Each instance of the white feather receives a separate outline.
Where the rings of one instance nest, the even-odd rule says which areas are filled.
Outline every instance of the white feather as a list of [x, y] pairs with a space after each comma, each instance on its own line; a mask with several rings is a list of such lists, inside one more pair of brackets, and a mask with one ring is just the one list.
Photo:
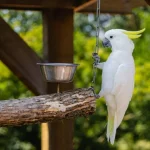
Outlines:
[[134, 68], [133, 64], [121, 64], [118, 68], [117, 72], [115, 76], [114, 83], [114, 87], [112, 91], [112, 94], [115, 95], [115, 99], [117, 107], [116, 113], [117, 115], [117, 127], [119, 126], [128, 107], [128, 105], [131, 99], [134, 87]]

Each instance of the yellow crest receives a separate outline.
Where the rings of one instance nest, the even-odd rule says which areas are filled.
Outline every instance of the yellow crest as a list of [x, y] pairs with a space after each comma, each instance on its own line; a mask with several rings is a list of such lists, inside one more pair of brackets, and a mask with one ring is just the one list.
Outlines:
[[145, 27], [144, 29], [137, 31], [123, 31], [123, 33], [127, 35], [130, 39], [135, 39], [141, 37], [141, 32], [142, 34], [145, 30]]

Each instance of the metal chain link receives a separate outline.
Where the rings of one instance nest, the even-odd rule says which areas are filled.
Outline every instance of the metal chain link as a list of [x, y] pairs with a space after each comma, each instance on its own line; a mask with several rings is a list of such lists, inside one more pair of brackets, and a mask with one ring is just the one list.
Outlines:
[[95, 87], [95, 82], [96, 78], [97, 70], [94, 66], [95, 64], [100, 62], [100, 58], [98, 56], [98, 52], [100, 48], [99, 36], [100, 30], [100, 0], [97, 0], [97, 4], [96, 17], [97, 22], [96, 29], [96, 45], [94, 51], [93, 55], [92, 53], [94, 59], [93, 70], [93, 79], [91, 85], [91, 86], [93, 89], [93, 90], [95, 94], [95, 89], [94, 91]]
[[96, 17], [97, 21], [96, 32], [96, 44], [95, 51], [93, 52], [98, 53], [99, 47], [100, 49], [99, 43], [100, 45], [99, 40], [100, 26], [100, 0], [97, 0], [97, 4]]

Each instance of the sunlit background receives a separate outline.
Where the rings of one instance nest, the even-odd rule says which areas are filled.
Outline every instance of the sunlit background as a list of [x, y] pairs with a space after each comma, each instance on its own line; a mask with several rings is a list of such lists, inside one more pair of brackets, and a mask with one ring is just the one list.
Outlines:
[[[107, 112], [104, 99], [99, 99], [97, 102], [97, 109], [95, 114], [88, 118], [77, 118], [75, 124], [74, 150], [79, 150], [150, 150], [150, 77], [150, 8], [139, 8], [133, 10], [133, 14], [127, 15], [117, 15], [101, 14], [100, 21], [101, 19], [101, 24], [100, 39], [102, 39], [105, 31], [114, 28], [120, 28], [130, 30], [138, 30], [143, 28], [147, 28], [141, 38], [135, 40], [135, 49], [133, 54], [135, 61], [136, 69], [135, 84], [135, 88], [132, 100], [124, 118], [123, 122], [117, 131], [116, 143], [113, 146], [109, 144], [106, 139], [106, 134]], [[76, 14], [74, 18], [74, 62], [80, 64], [75, 75], [74, 84], [75, 88], [88, 87], [91, 85], [92, 75], [92, 53], [94, 50], [96, 40], [95, 35], [96, 17], [92, 14]], [[1, 10], [0, 14], [11, 27], [27, 42], [29, 46], [33, 48], [38, 55], [42, 58], [42, 17], [40, 12], [32, 11], [27, 11]], [[0, 150], [40, 150], [40, 125], [29, 125], [31, 126], [13, 127], [8, 128], [4, 127], [0, 127]], [[0, 61], [0, 100], [27, 97], [33, 95], [4, 64]], [[110, 49], [105, 49], [101, 46], [99, 53], [102, 62], [106, 60], [110, 53]], [[98, 92], [101, 87], [101, 71], [99, 71], [96, 80], [96, 91]], [[11, 49], [15, 51], [15, 47]]]

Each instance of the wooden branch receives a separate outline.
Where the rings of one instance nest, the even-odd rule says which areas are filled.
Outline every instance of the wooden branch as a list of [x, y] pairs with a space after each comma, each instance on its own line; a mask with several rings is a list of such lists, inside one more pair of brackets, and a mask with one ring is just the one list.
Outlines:
[[46, 93], [45, 84], [43, 77], [40, 71], [40, 67], [36, 65], [37, 62], [41, 62], [41, 60], [36, 54], [22, 39], [18, 34], [14, 32], [8, 24], [0, 17], [0, 58], [11, 70], [15, 75], [17, 75], [20, 80], [34, 93], [38, 95], [44, 94]]
[[18, 126], [28, 124], [39, 123], [44, 122], [48, 122], [48, 121], [52, 122], [60, 120], [73, 118], [79, 116], [86, 116], [92, 114], [95, 110], [95, 98], [93, 92], [91, 88], [87, 89], [79, 89], [71, 91], [61, 93], [57, 94], [53, 94], [40, 96], [15, 100], [8, 100], [0, 101], [0, 126]]

